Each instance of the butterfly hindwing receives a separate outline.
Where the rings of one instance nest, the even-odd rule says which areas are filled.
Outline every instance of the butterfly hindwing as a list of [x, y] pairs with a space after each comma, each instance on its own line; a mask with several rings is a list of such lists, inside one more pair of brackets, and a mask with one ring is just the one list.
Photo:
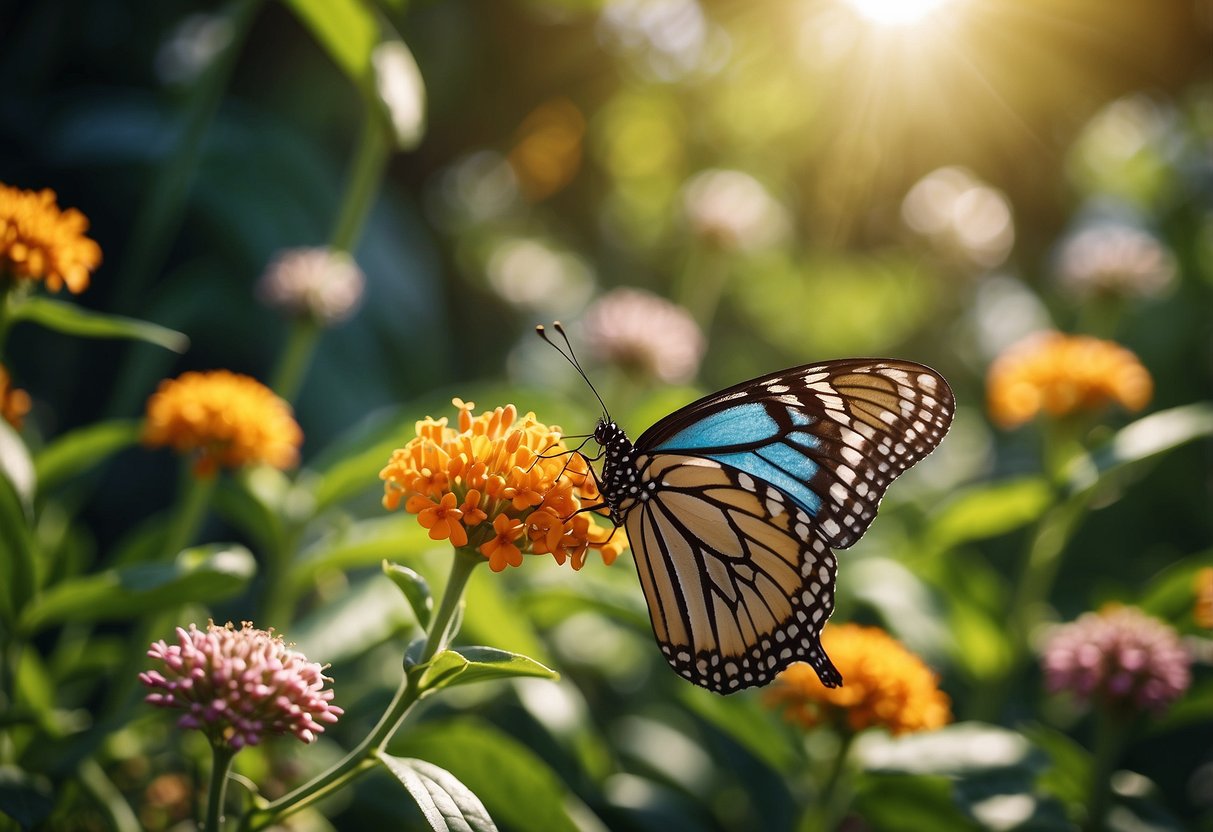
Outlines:
[[765, 683], [793, 662], [805, 661], [813, 665], [824, 683], [834, 687], [842, 680], [820, 646], [820, 631], [833, 609], [833, 589], [836, 560], [807, 511], [779, 489], [739, 469], [710, 458], [676, 453], [651, 453], [636, 457], [642, 488], [656, 482], [647, 499], [634, 504], [626, 514], [626, 526], [657, 639], [670, 665], [688, 680], [722, 694]]
[[919, 363], [887, 359], [850, 359], [792, 368], [737, 385], [688, 405], [654, 425], [635, 443], [639, 452], [677, 453], [708, 458], [737, 469], [782, 491], [811, 516], [820, 535], [829, 546], [844, 548], [855, 543], [871, 523], [880, 500], [894, 478], [931, 452], [939, 443], [951, 423], [955, 401], [944, 378]]

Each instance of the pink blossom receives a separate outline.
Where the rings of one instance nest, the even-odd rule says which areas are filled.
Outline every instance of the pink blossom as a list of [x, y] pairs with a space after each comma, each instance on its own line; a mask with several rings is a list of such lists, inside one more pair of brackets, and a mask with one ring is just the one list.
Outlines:
[[1088, 613], [1071, 623], [1057, 627], [1047, 640], [1042, 660], [1048, 689], [1053, 692], [1068, 691], [1081, 700], [1102, 700], [1146, 710], [1161, 711], [1185, 692], [1191, 683], [1190, 658], [1172, 627], [1132, 607], [1119, 607], [1095, 613]]
[[584, 319], [585, 334], [594, 354], [634, 372], [668, 383], [688, 382], [696, 373], [706, 345], [700, 328], [684, 308], [649, 292], [627, 288], [619, 288], [607, 293], [590, 305]]
[[204, 631], [191, 624], [188, 631], [179, 627], [176, 631], [179, 644], [170, 645], [163, 640], [152, 644], [147, 655], [163, 663], [163, 669], [139, 673], [140, 682], [152, 689], [145, 701], [155, 706], [185, 710], [178, 722], [179, 727], [202, 730], [213, 742], [226, 744], [235, 750], [258, 743], [267, 735], [293, 734], [305, 743], [313, 742], [324, 729], [323, 723], [334, 723], [344, 710], [331, 704], [333, 690], [321, 690], [328, 677], [323, 676], [324, 667], [287, 647], [281, 637], [244, 622], [238, 630], [230, 622], [222, 627], [211, 622]]

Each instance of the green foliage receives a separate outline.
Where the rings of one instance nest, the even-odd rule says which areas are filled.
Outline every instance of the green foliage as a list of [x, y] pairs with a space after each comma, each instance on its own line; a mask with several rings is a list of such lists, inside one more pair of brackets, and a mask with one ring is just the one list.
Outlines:
[[83, 338], [128, 339], [143, 341], [179, 353], [185, 352], [189, 345], [189, 338], [182, 333], [144, 321], [116, 315], [100, 314], [74, 304], [43, 297], [33, 296], [21, 300], [11, 308], [8, 314], [12, 322], [31, 321], [58, 332]]
[[447, 771], [422, 759], [398, 758], [383, 754], [378, 757], [416, 802], [430, 828], [436, 832], [493, 832], [497, 829], [487, 811], [475, 794]]

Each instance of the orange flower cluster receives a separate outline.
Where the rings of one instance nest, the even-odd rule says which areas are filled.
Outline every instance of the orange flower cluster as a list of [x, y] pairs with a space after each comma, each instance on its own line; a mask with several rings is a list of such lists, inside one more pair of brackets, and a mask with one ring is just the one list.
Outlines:
[[1088, 336], [1071, 336], [1056, 332], [1034, 334], [997, 357], [987, 376], [988, 406], [993, 420], [1007, 429], [1028, 422], [1042, 412], [1059, 417], [1083, 410], [1096, 410], [1114, 402], [1131, 411], [1141, 410], [1151, 398], [1154, 386], [1150, 374], [1133, 353], [1115, 343]]
[[180, 453], [197, 452], [195, 475], [212, 477], [220, 466], [231, 468], [261, 462], [283, 470], [297, 464], [302, 432], [292, 415], [290, 405], [253, 378], [223, 370], [202, 372], [188, 372], [173, 380], [164, 380], [148, 402], [143, 441], [148, 446], [169, 446]]
[[78, 294], [88, 287], [91, 272], [101, 263], [101, 250], [97, 243], [84, 235], [89, 225], [87, 218], [76, 209], [60, 210], [52, 190], [28, 191], [0, 184], [0, 275], [6, 273], [18, 279], [43, 280], [50, 291], [57, 291], [65, 285], [73, 294]]
[[24, 417], [30, 409], [31, 401], [27, 391], [12, 387], [9, 373], [4, 366], [0, 364], [0, 417], [7, 421], [16, 429], [20, 429]]
[[583, 567], [589, 549], [598, 549], [606, 565], [612, 563], [627, 545], [625, 533], [594, 522], [582, 508], [602, 502], [585, 457], [566, 449], [560, 429], [542, 424], [530, 413], [520, 418], [513, 404], [473, 416], [474, 405], [455, 398], [453, 403], [459, 411], [458, 430], [448, 426], [446, 418], [421, 420], [416, 426], [416, 437], [394, 452], [379, 477], [384, 481], [383, 507], [394, 511], [402, 502], [434, 540], [449, 540], [456, 548], [473, 548], [486, 557], [493, 572], [521, 565], [523, 554], [551, 554], [560, 565], [568, 561], [575, 570]]
[[1198, 571], [1196, 578], [1196, 598], [1194, 608], [1194, 618], [1197, 625], [1204, 628], [1213, 629], [1213, 567], [1207, 567]]
[[805, 728], [823, 724], [844, 725], [854, 733], [870, 727], [883, 727], [895, 735], [940, 728], [950, 721], [950, 700], [938, 687], [938, 677], [918, 658], [881, 629], [850, 624], [826, 627], [821, 642], [844, 678], [843, 686], [836, 688], [824, 688], [810, 665], [797, 663], [779, 675], [766, 697], [767, 705], [782, 709], [784, 718]]

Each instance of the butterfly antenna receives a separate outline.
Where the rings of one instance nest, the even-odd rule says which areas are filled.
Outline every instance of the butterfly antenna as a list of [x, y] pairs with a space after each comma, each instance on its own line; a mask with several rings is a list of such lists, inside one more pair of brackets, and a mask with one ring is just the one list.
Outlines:
[[542, 339], [558, 351], [573, 366], [589, 387], [602, 407], [604, 418], [607, 422], [611, 421], [608, 410], [602, 398], [579, 363], [566, 332], [561, 323], [557, 321], [552, 325], [562, 338], [566, 348], [563, 349], [551, 339], [543, 325], [536, 325], [536, 332]]

